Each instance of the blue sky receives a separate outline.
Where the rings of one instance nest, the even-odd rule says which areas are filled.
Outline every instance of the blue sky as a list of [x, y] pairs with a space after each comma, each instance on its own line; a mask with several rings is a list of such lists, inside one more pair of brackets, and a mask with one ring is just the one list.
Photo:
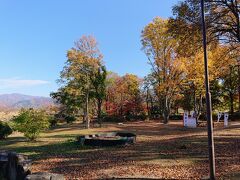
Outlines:
[[56, 82], [66, 60], [66, 52], [73, 46], [73, 42], [83, 35], [93, 35], [99, 43], [99, 46], [104, 56], [104, 60], [108, 70], [113, 71], [121, 75], [128, 73], [136, 74], [141, 77], [145, 76], [150, 70], [145, 54], [141, 50], [140, 35], [142, 30], [154, 17], [159, 16], [165, 18], [170, 17], [172, 12], [171, 7], [180, 0], [37, 0], [0, 0], [0, 90], [0, 94], [7, 93], [19, 93], [42, 96], [49, 96], [49, 93], [57, 90], [58, 86]]

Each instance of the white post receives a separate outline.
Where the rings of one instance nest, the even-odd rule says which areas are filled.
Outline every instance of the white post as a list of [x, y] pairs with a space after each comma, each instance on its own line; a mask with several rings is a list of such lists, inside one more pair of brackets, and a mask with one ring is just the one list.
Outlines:
[[184, 114], [183, 121], [184, 127], [187, 127], [196, 128], [197, 124], [196, 126], [196, 119], [192, 113], [190, 118], [188, 112], [185, 111]]
[[221, 112], [218, 112], [218, 121], [216, 122], [219, 122], [221, 118], [222, 114]]
[[184, 113], [183, 120], [183, 124], [185, 128], [187, 126], [188, 118], [188, 112], [185, 111]]
[[224, 127], [228, 127], [228, 120], [229, 114], [228, 113], [224, 113]]

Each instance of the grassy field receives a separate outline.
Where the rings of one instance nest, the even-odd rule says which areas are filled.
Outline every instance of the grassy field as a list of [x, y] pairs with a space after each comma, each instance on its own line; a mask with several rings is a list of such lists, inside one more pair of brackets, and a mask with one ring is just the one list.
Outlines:
[[[103, 179], [115, 177], [116, 178], [150, 178], [183, 179], [200, 179], [208, 175], [207, 135], [206, 127], [194, 129], [187, 129], [182, 127], [182, 122], [173, 121], [167, 125], [161, 123], [156, 121], [149, 121], [147, 122], [134, 122], [121, 125], [110, 123], [105, 125], [101, 128], [93, 128], [89, 130], [85, 130], [81, 124], [63, 125], [43, 133], [37, 142], [29, 142], [20, 134], [15, 134], [4, 141], [0, 141], [0, 151], [9, 150], [18, 152], [29, 156], [33, 161], [32, 172], [43, 171], [64, 174], [69, 179]], [[236, 175], [240, 170], [240, 123], [235, 122], [228, 128], [216, 127], [214, 132], [215, 138], [216, 162], [216, 171], [219, 179], [229, 179], [232, 175]], [[76, 136], [82, 134], [90, 134], [99, 132], [118, 131], [127, 131], [137, 133], [137, 144], [123, 147], [93, 148], [94, 147], [80, 147], [75, 141]]]

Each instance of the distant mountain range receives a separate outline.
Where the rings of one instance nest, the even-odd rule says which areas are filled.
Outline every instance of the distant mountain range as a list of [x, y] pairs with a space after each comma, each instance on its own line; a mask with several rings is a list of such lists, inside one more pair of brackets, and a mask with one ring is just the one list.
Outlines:
[[0, 94], [0, 111], [11, 110], [17, 110], [23, 108], [42, 108], [54, 105], [54, 103], [52, 99], [47, 97], [33, 96], [26, 95], [14, 93], [15, 94]]

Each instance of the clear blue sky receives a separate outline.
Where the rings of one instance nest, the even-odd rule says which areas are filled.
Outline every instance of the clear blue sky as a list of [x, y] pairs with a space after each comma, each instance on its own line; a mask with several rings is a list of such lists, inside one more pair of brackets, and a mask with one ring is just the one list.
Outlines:
[[50, 91], [55, 91], [58, 87], [55, 80], [59, 78], [59, 73], [63, 67], [66, 57], [66, 51], [73, 46], [73, 42], [83, 35], [93, 35], [99, 43], [100, 48], [104, 56], [104, 60], [108, 70], [113, 71], [121, 75], [128, 73], [136, 74], [141, 77], [145, 76], [150, 70], [145, 54], [141, 50], [140, 35], [142, 30], [154, 17], [159, 16], [165, 18], [170, 17], [172, 12], [171, 7], [180, 0], [37, 0], [0, 0], [0, 85], [0, 94], [7, 93], [20, 93], [32, 95], [49, 96]]

